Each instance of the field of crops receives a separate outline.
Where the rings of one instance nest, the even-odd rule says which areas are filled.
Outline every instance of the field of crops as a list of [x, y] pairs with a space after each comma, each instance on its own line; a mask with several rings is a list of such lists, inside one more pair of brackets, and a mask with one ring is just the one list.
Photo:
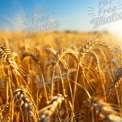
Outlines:
[[20, 33], [0, 32], [0, 122], [122, 122], [122, 77], [121, 79], [122, 71], [122, 54], [121, 45], [115, 37], [108, 33], [86, 33], [68, 32], [38, 33], [34, 34]]

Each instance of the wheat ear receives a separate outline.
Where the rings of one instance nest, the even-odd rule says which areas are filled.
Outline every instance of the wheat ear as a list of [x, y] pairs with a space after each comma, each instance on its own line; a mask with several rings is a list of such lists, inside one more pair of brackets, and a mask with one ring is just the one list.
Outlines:
[[27, 90], [23, 88], [18, 88], [14, 90], [13, 93], [15, 97], [19, 103], [22, 108], [23, 112], [25, 116], [29, 116], [27, 117], [31, 120], [29, 121], [36, 122], [37, 122], [37, 116], [38, 118], [37, 110], [36, 106], [29, 92], [27, 92]]
[[59, 95], [53, 97], [50, 101], [47, 102], [48, 105], [46, 107], [41, 110], [40, 109], [39, 115], [40, 113], [39, 122], [42, 121], [49, 121], [50, 118], [54, 113], [59, 105], [61, 105], [62, 101], [65, 99], [61, 94], [57, 94]]
[[97, 112], [98, 112], [103, 119], [107, 121], [114, 122], [121, 122], [122, 120], [122, 119], [119, 115], [118, 117], [118, 114], [111, 105], [107, 103], [102, 101], [102, 100], [96, 98], [92, 98], [87, 101], [84, 102], [89, 105], [95, 109], [96, 111]]

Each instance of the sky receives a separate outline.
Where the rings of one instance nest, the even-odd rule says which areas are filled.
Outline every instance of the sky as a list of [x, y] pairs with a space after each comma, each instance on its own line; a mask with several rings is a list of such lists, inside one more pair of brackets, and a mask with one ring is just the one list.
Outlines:
[[55, 31], [53, 30], [60, 31], [68, 31], [66, 30], [75, 31], [90, 31], [103, 30], [116, 32], [120, 34], [121, 34], [122, 20], [122, 2], [118, 0], [0, 0], [0, 31], [51, 31]]

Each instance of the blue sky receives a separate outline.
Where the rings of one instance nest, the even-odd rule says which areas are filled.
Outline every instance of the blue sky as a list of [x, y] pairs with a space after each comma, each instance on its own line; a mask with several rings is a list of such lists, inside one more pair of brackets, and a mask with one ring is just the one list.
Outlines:
[[[98, 8], [99, 0], [0, 0], [0, 30], [3, 31], [20, 31], [24, 29], [22, 28], [30, 28], [32, 27], [33, 15], [34, 10], [39, 11], [38, 14], [35, 12], [38, 17], [37, 16], [38, 19], [43, 18], [44, 21], [43, 22], [38, 20], [38, 24], [35, 23], [38, 27], [45, 26], [45, 25], [47, 21], [45, 18], [47, 16], [54, 16], [54, 20], [59, 24], [53, 29], [55, 30], [59, 30], [64, 31], [64, 30], [83, 31], [103, 30], [107, 30], [110, 26], [110, 24], [106, 24], [109, 26], [103, 26], [99, 28], [95, 29], [93, 29], [93, 24], [90, 23], [90, 21], [94, 18], [90, 16], [88, 11], [92, 12], [93, 11], [89, 8], [93, 8], [95, 12], [97, 11], [98, 13]], [[115, 6], [115, 5], [114, 1], [113, 3], [107, 5], [106, 8], [107, 10], [107, 7]], [[23, 25], [23, 18], [24, 18], [26, 22]], [[34, 21], [35, 22], [36, 21], [37, 22], [36, 18]]]

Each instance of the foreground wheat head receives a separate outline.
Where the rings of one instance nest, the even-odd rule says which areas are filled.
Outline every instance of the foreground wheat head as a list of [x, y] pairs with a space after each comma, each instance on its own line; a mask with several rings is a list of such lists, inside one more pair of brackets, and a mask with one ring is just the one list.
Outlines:
[[58, 105], [59, 107], [64, 99], [64, 98], [61, 94], [57, 94], [59, 95], [53, 97], [49, 102], [48, 100], [48, 105], [40, 111], [40, 116], [39, 121], [43, 121], [41, 120], [45, 121], [49, 121], [50, 118], [56, 110], [57, 108], [58, 110]]
[[37, 120], [38, 115], [37, 114], [37, 109], [33, 100], [31, 97], [31, 95], [25, 90], [27, 89], [22, 88], [18, 88], [14, 90], [13, 93], [18, 102], [19, 102], [20, 106], [21, 108], [22, 106], [22, 109], [24, 116], [28, 118], [27, 120], [30, 121], [36, 122]]
[[113, 109], [111, 105], [107, 103], [102, 101], [102, 100], [96, 98], [92, 98], [89, 100], [84, 102], [94, 108], [96, 111], [104, 120], [112, 122], [121, 122], [122, 120], [122, 119], [119, 115], [117, 111], [114, 110], [114, 107]]

